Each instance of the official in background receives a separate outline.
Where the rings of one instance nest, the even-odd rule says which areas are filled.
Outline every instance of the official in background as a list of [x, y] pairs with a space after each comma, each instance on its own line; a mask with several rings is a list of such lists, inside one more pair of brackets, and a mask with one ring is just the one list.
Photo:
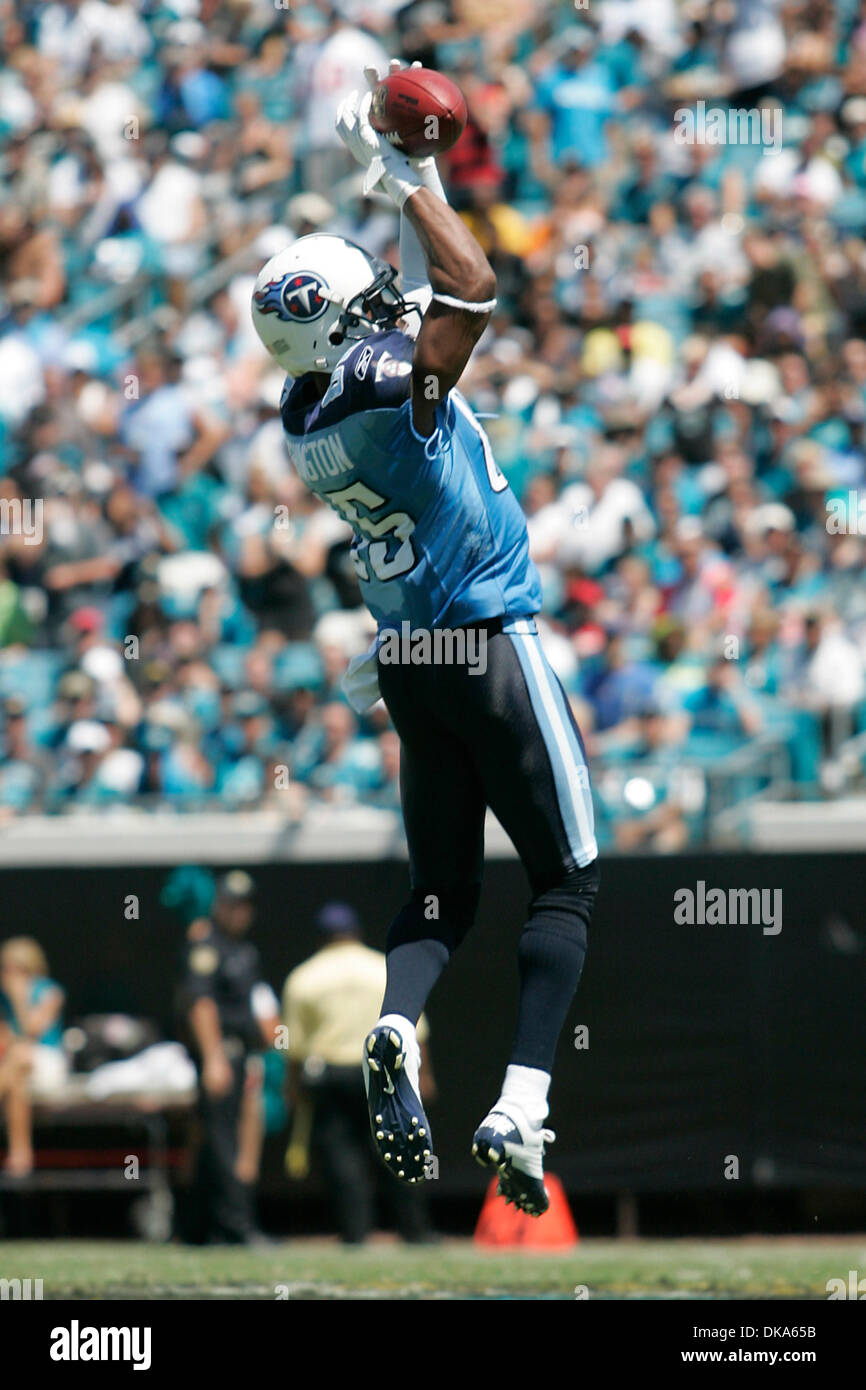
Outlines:
[[263, 1238], [256, 1226], [254, 1211], [254, 1182], [240, 1145], [245, 1096], [249, 1106], [249, 1062], [264, 1047], [273, 1047], [279, 1006], [273, 991], [263, 981], [259, 952], [246, 938], [255, 916], [253, 881], [246, 872], [235, 870], [219, 880], [211, 916], [192, 921], [186, 936], [180, 998], [188, 1039], [199, 1074], [199, 1100], [202, 1137], [193, 1189], [193, 1220], [185, 1233], [190, 1243], [227, 1244], [259, 1243]]
[[[359, 917], [349, 904], [332, 901], [319, 911], [315, 924], [323, 940], [322, 948], [288, 975], [282, 995], [283, 1022], [287, 1032], [287, 1090], [293, 1118], [292, 1137], [286, 1157], [289, 1175], [301, 1176], [305, 1173], [308, 1136], [329, 1191], [343, 1242], [361, 1244], [375, 1230], [375, 1197], [378, 1190], [400, 1235], [406, 1242], [421, 1243], [433, 1239], [424, 1187], [411, 1189], [397, 1182], [379, 1165], [371, 1136], [361, 1065], [362, 1043], [379, 1014], [386, 981], [385, 956], [363, 944]], [[425, 1100], [433, 1100], [435, 1091], [427, 1049], [428, 1025], [422, 1014], [417, 1030], [422, 1054], [422, 1089]]]

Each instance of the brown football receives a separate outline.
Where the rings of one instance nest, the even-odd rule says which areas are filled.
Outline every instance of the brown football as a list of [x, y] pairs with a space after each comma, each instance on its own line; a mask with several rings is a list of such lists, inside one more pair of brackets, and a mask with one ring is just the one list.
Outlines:
[[468, 114], [465, 100], [457, 85], [439, 71], [422, 68], [404, 69], [388, 76], [374, 89], [370, 112], [370, 122], [375, 130], [386, 137], [397, 149], [412, 157], [441, 154], [452, 147], [465, 129]]

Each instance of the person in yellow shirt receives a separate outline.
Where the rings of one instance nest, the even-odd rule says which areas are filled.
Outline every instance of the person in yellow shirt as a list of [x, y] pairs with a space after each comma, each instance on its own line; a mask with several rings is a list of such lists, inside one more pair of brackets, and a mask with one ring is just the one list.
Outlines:
[[[301, 1176], [306, 1172], [308, 1143], [318, 1160], [332, 1200], [341, 1238], [348, 1244], [362, 1244], [375, 1228], [375, 1201], [377, 1188], [401, 1237], [408, 1242], [421, 1243], [433, 1238], [424, 1192], [408, 1190], [380, 1166], [371, 1137], [360, 1059], [364, 1040], [379, 1014], [386, 983], [386, 956], [364, 944], [358, 915], [348, 903], [332, 902], [320, 908], [315, 924], [324, 941], [322, 947], [289, 974], [282, 993], [282, 1016], [287, 1036], [287, 1093], [294, 1121], [287, 1159], [289, 1175]], [[425, 1101], [433, 1099], [435, 1090], [427, 1048], [429, 1029], [423, 1014], [418, 1024], [418, 1038], [422, 1051]], [[427, 1176], [436, 1177], [435, 1158], [427, 1164]]]

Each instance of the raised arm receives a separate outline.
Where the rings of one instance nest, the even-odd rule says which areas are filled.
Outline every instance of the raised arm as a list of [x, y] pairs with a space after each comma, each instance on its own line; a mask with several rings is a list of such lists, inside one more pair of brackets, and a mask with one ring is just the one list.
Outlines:
[[[460, 377], [494, 307], [495, 277], [486, 257], [464, 223], [446, 203], [433, 158], [409, 159], [374, 131], [369, 121], [371, 94], [352, 93], [339, 107], [336, 126], [341, 139], [366, 171], [365, 191], [378, 184], [401, 211], [401, 251], [408, 252], [413, 264], [402, 268], [411, 297], [426, 307], [415, 349], [412, 380], [414, 428], [422, 435], [433, 434], [436, 408]], [[419, 247], [432, 295], [429, 305], [417, 254]], [[371, 83], [376, 75], [368, 72]]]
[[415, 348], [412, 379], [414, 428], [422, 435], [433, 433], [436, 407], [458, 381], [494, 307], [495, 275], [481, 248], [455, 211], [422, 186], [407, 199], [401, 212], [414, 227], [423, 252], [433, 296], [422, 323]]

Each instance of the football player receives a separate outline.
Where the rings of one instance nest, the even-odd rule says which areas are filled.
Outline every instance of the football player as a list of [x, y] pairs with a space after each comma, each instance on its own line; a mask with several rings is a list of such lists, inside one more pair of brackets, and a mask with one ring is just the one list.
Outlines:
[[[400, 208], [401, 284], [394, 269], [339, 236], [316, 234], [299, 239], [266, 263], [255, 285], [252, 314], [260, 337], [288, 375], [280, 409], [291, 458], [304, 483], [348, 521], [354, 532], [352, 553], [363, 596], [378, 625], [378, 641], [348, 669], [345, 692], [358, 710], [383, 697], [401, 741], [401, 798], [410, 858], [411, 894], [387, 932], [387, 985], [379, 1021], [365, 1041], [363, 1065], [372, 1129], [381, 1157], [399, 1180], [422, 1181], [433, 1153], [430, 1128], [420, 1100], [415, 1026], [431, 990], [472, 924], [480, 892], [485, 812], [489, 805], [513, 841], [528, 874], [532, 895], [518, 947], [520, 990], [513, 1042], [499, 1096], [475, 1132], [472, 1150], [480, 1164], [498, 1169], [500, 1191], [523, 1210], [539, 1216], [549, 1205], [542, 1178], [544, 1145], [555, 1137], [544, 1126], [555, 1047], [580, 978], [599, 877], [589, 777], [583, 743], [565, 693], [544, 654], [533, 617], [542, 605], [541, 583], [529, 555], [525, 518], [493, 456], [487, 436], [456, 386], [495, 306], [495, 277], [480, 247], [446, 200], [434, 158], [408, 158], [371, 128], [369, 93], [351, 95], [338, 110], [337, 131], [366, 173], [365, 189], [377, 186]], [[384, 659], [383, 636], [408, 632], [462, 634], [484, 661], [417, 660]]]

